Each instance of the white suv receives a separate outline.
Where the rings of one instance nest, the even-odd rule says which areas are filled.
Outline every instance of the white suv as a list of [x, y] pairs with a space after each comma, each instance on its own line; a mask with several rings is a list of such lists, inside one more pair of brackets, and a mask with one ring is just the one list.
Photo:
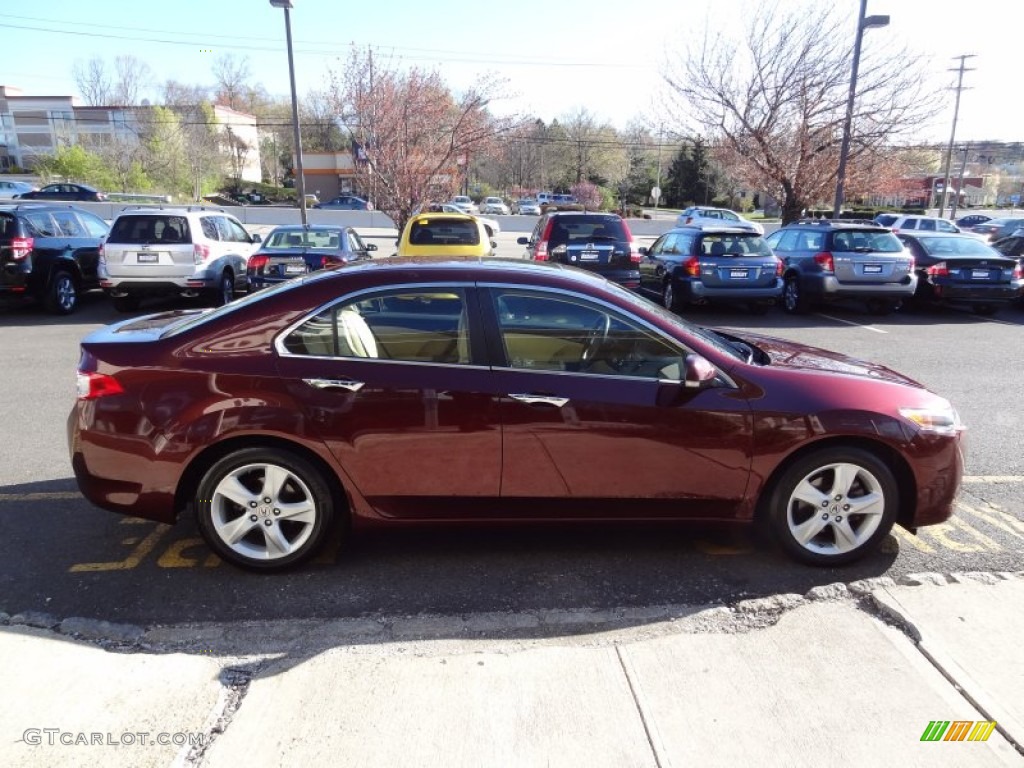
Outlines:
[[887, 226], [895, 233], [902, 231], [911, 231], [916, 232], [921, 231], [951, 233], [959, 233], [963, 231], [950, 221], [936, 217], [921, 215], [898, 216]]
[[676, 227], [719, 227], [723, 226], [742, 229], [764, 235], [763, 225], [748, 220], [740, 216], [733, 211], [728, 209], [703, 206], [693, 206], [682, 211], [677, 218]]
[[218, 305], [232, 301], [237, 290], [246, 290], [248, 259], [260, 241], [259, 235], [250, 235], [236, 218], [223, 211], [196, 207], [182, 208], [152, 208], [124, 209], [113, 221], [109, 234], [101, 247], [98, 270], [101, 287], [113, 298], [115, 309], [125, 312], [135, 311], [145, 296], [178, 295], [189, 297], [207, 295]]

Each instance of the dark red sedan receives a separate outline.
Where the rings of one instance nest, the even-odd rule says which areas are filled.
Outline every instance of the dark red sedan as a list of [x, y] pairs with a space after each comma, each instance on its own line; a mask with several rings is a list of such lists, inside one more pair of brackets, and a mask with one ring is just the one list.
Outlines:
[[949, 519], [963, 468], [962, 424], [949, 402], [892, 370], [822, 350], [761, 336], [713, 331], [692, 324], [601, 277], [565, 266], [506, 261], [379, 261], [301, 276], [215, 310], [165, 313], [122, 322], [90, 334], [82, 343], [77, 400], [68, 421], [73, 468], [83, 495], [102, 508], [168, 523], [191, 508], [208, 543], [223, 559], [262, 571], [293, 565], [312, 556], [332, 527], [464, 522], [635, 520], [764, 521], [794, 558], [824, 566], [850, 562], [873, 550], [896, 522], [912, 530]]

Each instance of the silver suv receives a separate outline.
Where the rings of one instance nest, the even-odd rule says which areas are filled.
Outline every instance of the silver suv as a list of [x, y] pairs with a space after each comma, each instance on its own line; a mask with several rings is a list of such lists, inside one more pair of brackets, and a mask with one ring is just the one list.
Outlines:
[[190, 207], [186, 208], [144, 208], [123, 210], [113, 221], [110, 232], [101, 248], [98, 270], [101, 287], [112, 297], [117, 310], [127, 312], [136, 310], [142, 297], [174, 295], [190, 297], [206, 295], [219, 305], [232, 301], [237, 290], [245, 290], [247, 285], [247, 262], [260, 240], [259, 235], [250, 235], [236, 218], [222, 211]]

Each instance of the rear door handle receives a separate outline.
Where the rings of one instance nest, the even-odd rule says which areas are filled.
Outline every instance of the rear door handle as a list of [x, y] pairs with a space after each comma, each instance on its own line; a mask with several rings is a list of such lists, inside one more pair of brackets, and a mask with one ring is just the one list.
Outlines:
[[347, 390], [353, 392], [359, 391], [365, 384], [364, 382], [348, 379], [330, 379], [308, 378], [302, 380], [307, 384], [318, 389], [333, 389], [338, 388]]
[[508, 397], [517, 401], [532, 405], [552, 405], [560, 408], [566, 404], [569, 400], [568, 398], [530, 394], [509, 394]]

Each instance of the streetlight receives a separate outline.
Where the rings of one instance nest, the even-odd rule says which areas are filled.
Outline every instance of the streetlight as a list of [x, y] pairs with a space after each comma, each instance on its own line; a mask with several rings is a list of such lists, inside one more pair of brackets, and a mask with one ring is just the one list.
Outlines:
[[271, 6], [284, 9], [291, 92], [292, 111], [297, 172], [296, 185], [300, 209], [301, 222], [304, 228], [308, 224], [305, 191], [305, 185], [302, 161], [302, 150], [297, 101], [296, 87], [289, 11], [293, 7], [293, 0], [269, 0]]
[[851, 136], [852, 122], [863, 34], [864, 30], [874, 27], [883, 27], [889, 24], [890, 19], [889, 15], [876, 15], [865, 17], [867, 0], [861, 0], [856, 34], [848, 100], [843, 133], [837, 177], [836, 194], [834, 204], [833, 219], [838, 219], [844, 199], [844, 187], [846, 166]]

